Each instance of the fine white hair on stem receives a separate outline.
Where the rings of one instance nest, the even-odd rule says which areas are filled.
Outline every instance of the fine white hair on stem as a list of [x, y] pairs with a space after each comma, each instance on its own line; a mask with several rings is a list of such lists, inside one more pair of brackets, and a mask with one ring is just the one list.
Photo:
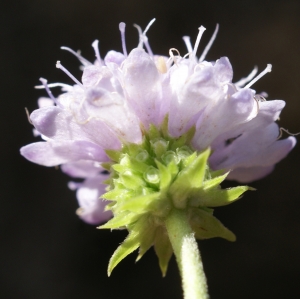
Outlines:
[[101, 58], [99, 50], [99, 40], [96, 39], [92, 44], [93, 50], [94, 48], [96, 58], [100, 65], [101, 63]]
[[119, 29], [121, 33], [122, 48], [124, 56], [126, 57], [128, 56], [127, 53], [126, 45], [125, 36], [125, 30], [126, 24], [124, 22], [120, 22], [119, 25]]
[[205, 58], [210, 49], [214, 42], [216, 38], [219, 28], [219, 24], [216, 24], [216, 27], [214, 32], [210, 40], [204, 50], [199, 59], [199, 62], [202, 62]]
[[267, 66], [264, 71], [263, 71], [250, 82], [243, 88], [249, 88], [255, 83], [262, 77], [266, 74], [266, 73], [271, 72], [272, 68], [272, 65], [271, 64], [267, 64]]
[[92, 63], [88, 61], [88, 60], [81, 56], [80, 51], [75, 52], [75, 51], [68, 47], [63, 46], [61, 47], [60, 48], [60, 49], [65, 50], [71, 53], [76, 57], [78, 58], [78, 60], [83, 64], [81, 65], [87, 66], [92, 65]]
[[184, 36], [182, 37], [188, 51], [188, 53], [192, 53], [193, 51], [192, 45], [191, 42], [190, 36]]
[[194, 58], [196, 57], [196, 53], [200, 43], [201, 38], [203, 34], [206, 29], [205, 27], [201, 26], [197, 29], [199, 29], [199, 31], [194, 47], [192, 55], [190, 57]]
[[82, 83], [78, 80], [64, 67], [63, 66], [60, 62], [61, 61], [57, 61], [56, 66], [56, 68], [60, 69], [64, 72], [76, 83], [81, 86], [82, 86]]
[[258, 68], [256, 65], [254, 68], [248, 76], [240, 79], [240, 80], [233, 84], [238, 87], [242, 87], [251, 80], [252, 80], [257, 73], [258, 72]]

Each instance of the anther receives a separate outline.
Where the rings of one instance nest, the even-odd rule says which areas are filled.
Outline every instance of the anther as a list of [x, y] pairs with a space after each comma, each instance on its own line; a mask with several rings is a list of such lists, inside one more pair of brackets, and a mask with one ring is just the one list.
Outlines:
[[99, 43], [99, 40], [95, 40], [92, 44], [93, 49], [94, 47], [95, 55], [96, 57], [98, 62], [99, 62], [100, 65], [101, 63], [101, 58], [99, 50], [99, 45], [98, 47]]
[[219, 24], [216, 24], [216, 27], [214, 32], [209, 42], [205, 48], [203, 52], [200, 57], [199, 62], [202, 62], [205, 58], [210, 49], [214, 42], [214, 41], [216, 38], [219, 28]]
[[122, 47], [124, 56], [126, 57], [128, 56], [127, 53], [125, 38], [125, 30], [126, 24], [124, 22], [120, 22], [119, 25], [119, 29], [121, 33], [121, 35]]
[[267, 64], [267, 66], [264, 71], [263, 71], [249, 83], [243, 88], [249, 88], [261, 78], [266, 74], [266, 73], [271, 72], [272, 68], [272, 65], [271, 64]]
[[75, 51], [68, 47], [64, 47], [64, 46], [59, 49], [65, 50], [71, 53], [76, 57], [78, 58], [78, 60], [83, 64], [81, 65], [87, 66], [93, 64], [86, 59], [80, 55], [80, 51], [75, 52]]
[[81, 86], [82, 86], [82, 83], [75, 78], [66, 68], [64, 68], [60, 62], [61, 61], [57, 61], [56, 66], [56, 68], [60, 69], [64, 72], [76, 83]]
[[199, 30], [199, 32], [194, 46], [193, 53], [191, 57], [194, 58], [196, 57], [196, 53], [198, 49], [200, 42], [201, 38], [203, 34], [206, 29], [206, 28], [202, 26], [198, 28]]

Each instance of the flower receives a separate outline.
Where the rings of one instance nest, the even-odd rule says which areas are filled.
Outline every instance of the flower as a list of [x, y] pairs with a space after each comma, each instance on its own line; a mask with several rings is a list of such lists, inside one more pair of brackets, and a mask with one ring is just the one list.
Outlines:
[[[170, 49], [169, 57], [153, 55], [146, 34], [153, 20], [144, 31], [137, 27], [139, 34], [139, 45], [127, 54], [125, 39], [125, 24], [120, 22], [123, 52], [109, 51], [103, 60], [99, 57], [98, 40], [93, 43], [97, 60], [91, 63], [69, 48], [63, 48], [73, 53], [82, 63], [83, 73], [81, 82], [75, 78], [57, 61], [57, 67], [61, 69], [75, 81], [74, 86], [58, 83], [48, 85], [45, 79], [41, 80], [49, 95], [49, 99], [40, 101], [40, 108], [31, 113], [30, 119], [36, 130], [44, 140], [24, 146], [20, 153], [31, 162], [46, 166], [61, 165], [62, 170], [72, 177], [85, 179], [82, 183], [70, 183], [71, 189], [76, 189], [80, 208], [78, 214], [84, 220], [92, 224], [105, 221], [111, 217], [110, 211], [104, 212], [104, 203], [101, 198], [112, 201], [106, 208], [112, 211], [116, 219], [105, 226], [111, 228], [127, 226], [129, 230], [133, 222], [145, 226], [135, 217], [150, 212], [156, 221], [168, 213], [170, 205], [159, 201], [171, 195], [175, 208], [197, 207], [190, 218], [212, 219], [212, 212], [207, 208], [230, 203], [250, 188], [243, 186], [224, 192], [217, 187], [226, 177], [241, 182], [248, 182], [262, 178], [273, 170], [275, 164], [285, 157], [297, 142], [294, 137], [278, 140], [279, 128], [276, 122], [285, 104], [282, 100], [267, 101], [250, 87], [271, 69], [271, 64], [255, 78], [257, 68], [247, 77], [236, 83], [232, 83], [233, 71], [229, 60], [226, 56], [214, 61], [205, 61], [205, 57], [217, 34], [218, 26], [199, 60], [196, 55], [204, 27], [200, 27], [195, 46], [192, 47], [189, 37], [183, 37], [189, 54], [182, 57], [175, 48]], [[206, 235], [199, 231], [199, 237], [222, 236], [233, 241], [234, 235], [215, 220], [210, 220], [214, 229]], [[55, 99], [48, 87], [61, 86], [64, 93]], [[140, 238], [132, 248], [141, 245], [142, 254], [148, 248]], [[110, 189], [105, 195], [105, 183], [109, 183]], [[130, 213], [119, 210], [125, 205]], [[147, 205], [147, 209], [141, 208], [141, 201]], [[220, 194], [220, 203], [213, 194]], [[199, 184], [192, 178], [199, 178]], [[162, 250], [158, 244], [157, 253]], [[165, 262], [160, 266], [165, 270]], [[110, 176], [104, 169], [111, 171]]]

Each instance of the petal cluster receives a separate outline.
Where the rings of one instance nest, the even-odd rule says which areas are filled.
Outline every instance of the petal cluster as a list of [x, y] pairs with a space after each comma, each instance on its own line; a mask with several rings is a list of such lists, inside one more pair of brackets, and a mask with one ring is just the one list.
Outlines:
[[[93, 224], [107, 220], [110, 216], [110, 212], [104, 212], [104, 205], [101, 196], [105, 191], [104, 181], [108, 175], [101, 166], [112, 161], [107, 154], [107, 150], [121, 150], [125, 144], [141, 144], [145, 134], [152, 125], [159, 127], [168, 115], [168, 134], [176, 139], [187, 133], [189, 129], [195, 128], [195, 133], [188, 146], [199, 152], [212, 148], [209, 163], [211, 169], [230, 171], [228, 178], [243, 182], [248, 182], [259, 179], [271, 172], [275, 164], [285, 157], [297, 142], [294, 137], [278, 140], [279, 128], [276, 122], [285, 104], [283, 100], [263, 101], [251, 88], [251, 82], [245, 86], [232, 83], [233, 71], [229, 60], [226, 56], [214, 61], [205, 61], [203, 55], [198, 59], [196, 55], [199, 40], [193, 49], [188, 39], [185, 39], [188, 51], [188, 55], [181, 57], [175, 48], [170, 50], [170, 57], [153, 55], [145, 33], [140, 30], [140, 44], [127, 55], [124, 33], [122, 34], [123, 46], [123, 53], [111, 51], [101, 60], [97, 46], [98, 42], [93, 43], [97, 59], [93, 64], [74, 52], [82, 63], [83, 73], [80, 83], [77, 79], [73, 86], [56, 83], [48, 86], [44, 79], [43, 83], [49, 94], [49, 99], [40, 100], [39, 108], [31, 113], [30, 119], [36, 131], [44, 140], [22, 147], [21, 154], [29, 160], [40, 165], [51, 166], [61, 165], [62, 170], [70, 176], [83, 179], [82, 183], [70, 183], [71, 189], [76, 189], [80, 208], [78, 213], [83, 220]], [[53, 86], [62, 86], [63, 93], [55, 99], [49, 89]], [[59, 62], [58, 68], [64, 69]]]

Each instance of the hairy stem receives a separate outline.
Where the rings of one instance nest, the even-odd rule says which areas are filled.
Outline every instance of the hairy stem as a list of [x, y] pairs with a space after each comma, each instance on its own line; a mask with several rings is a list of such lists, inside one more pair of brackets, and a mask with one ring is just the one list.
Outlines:
[[181, 276], [184, 295], [184, 299], [208, 299], [209, 297], [207, 287], [206, 278], [204, 272], [198, 245], [195, 239], [194, 234], [189, 224], [186, 211], [174, 208], [170, 213], [165, 221], [168, 234], [174, 251]]

